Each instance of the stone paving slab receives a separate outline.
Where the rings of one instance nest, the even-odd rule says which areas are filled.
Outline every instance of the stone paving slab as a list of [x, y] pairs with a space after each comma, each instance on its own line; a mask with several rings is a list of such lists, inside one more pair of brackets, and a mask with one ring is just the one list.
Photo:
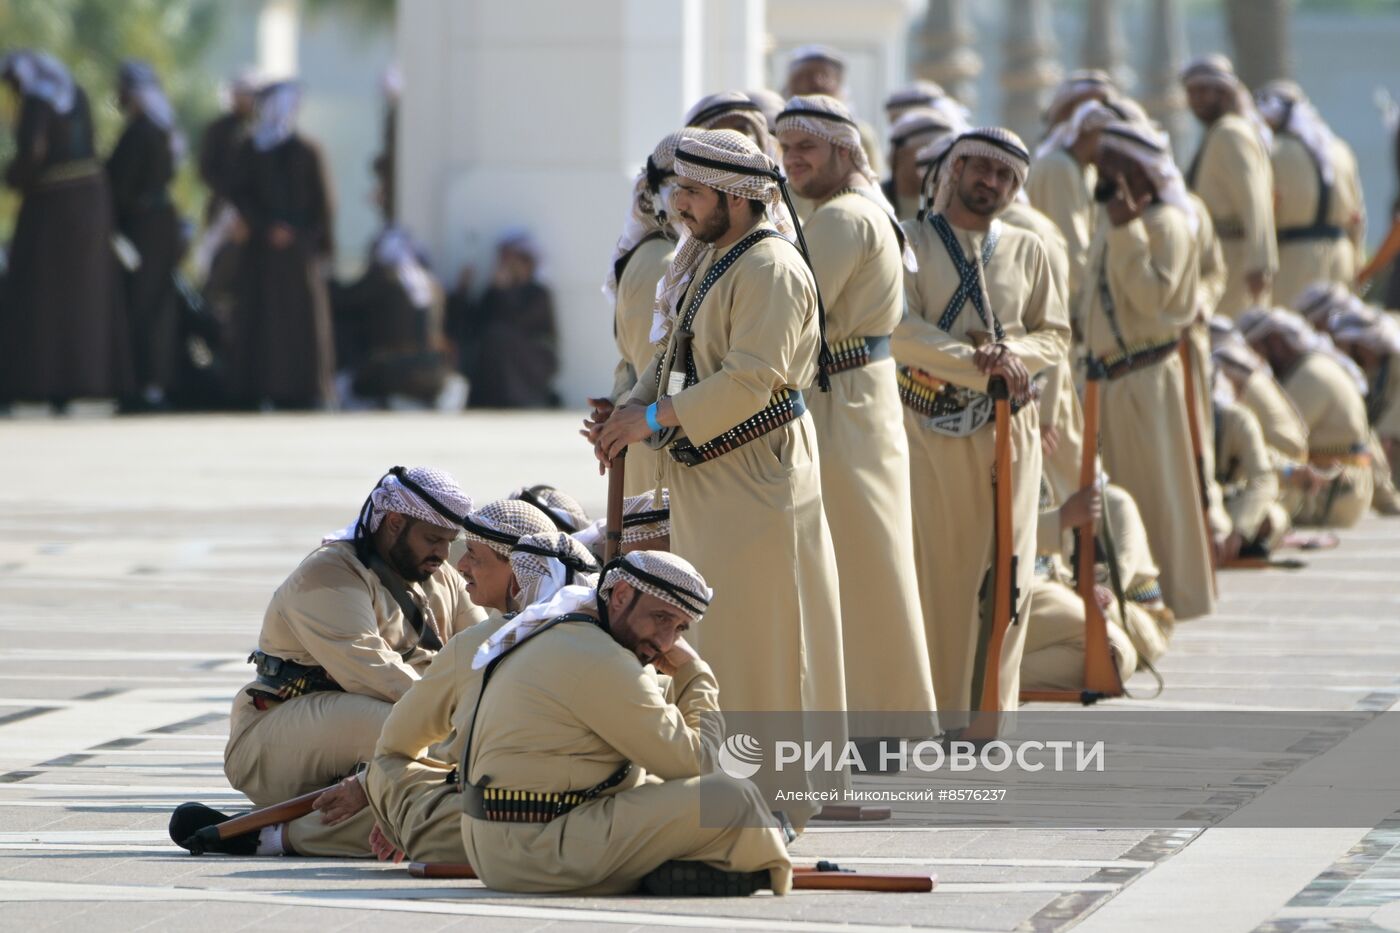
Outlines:
[[[394, 463], [429, 463], [448, 469], [482, 502], [525, 483], [553, 482], [600, 511], [606, 490], [589, 453], [573, 434], [578, 414], [180, 417], [5, 422], [0, 491], [0, 929], [437, 930], [819, 929], [1056, 930], [1399, 930], [1400, 870], [1392, 864], [1393, 822], [1333, 831], [1091, 830], [821, 826], [793, 846], [796, 859], [835, 858], [866, 870], [936, 872], [942, 881], [935, 894], [889, 896], [811, 892], [711, 903], [631, 898], [519, 897], [490, 892], [475, 883], [414, 881], [392, 866], [319, 860], [191, 859], [166, 842], [165, 827], [171, 807], [191, 797], [240, 806], [220, 774], [229, 699], [246, 678], [244, 661], [271, 591], [325, 531], [346, 524], [379, 474]], [[1156, 700], [1142, 675], [1130, 684], [1139, 698], [1114, 701], [1123, 710], [1243, 709], [1381, 710], [1400, 696], [1400, 524], [1371, 519], [1348, 533], [1337, 551], [1306, 555], [1307, 569], [1225, 574], [1218, 615], [1182, 625], [1161, 667], [1169, 688]], [[1164, 764], [1163, 810], [1193, 803], [1192, 788]], [[1259, 787], [1267, 792], [1287, 769], [1262, 767]], [[1241, 747], [1238, 766], [1254, 767]]]

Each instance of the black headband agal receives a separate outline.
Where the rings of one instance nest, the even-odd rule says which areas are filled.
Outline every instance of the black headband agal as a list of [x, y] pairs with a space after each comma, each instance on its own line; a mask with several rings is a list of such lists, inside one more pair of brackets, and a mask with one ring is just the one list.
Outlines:
[[775, 122], [781, 122], [784, 118], [793, 117], [812, 117], [858, 128], [858, 124], [852, 119], [830, 112], [805, 108], [800, 106], [783, 110], [777, 116]]
[[515, 535], [489, 527], [474, 520], [469, 515], [461, 517], [460, 522], [468, 534], [493, 542], [514, 547], [519, 540], [520, 535]]
[[637, 527], [669, 520], [670, 514], [669, 509], [656, 509], [623, 516], [622, 526], [624, 529]]
[[676, 161], [732, 173], [751, 176], [768, 178], [781, 183], [785, 181], [781, 173], [775, 169], [763, 168], [731, 163], [686, 152], [684, 149], [678, 149], [676, 156]]
[[512, 552], [526, 553], [550, 559], [556, 560], [568, 570], [575, 573], [597, 571], [597, 564], [590, 558], [586, 558], [574, 553], [561, 553], [550, 548], [522, 542], [513, 545]]
[[1128, 127], [1115, 126], [1110, 124], [1100, 130], [1103, 135], [1111, 136], [1131, 142], [1148, 149], [1157, 154], [1165, 154], [1166, 150], [1153, 140], [1144, 137]]
[[677, 585], [670, 581], [641, 569], [624, 557], [615, 560], [606, 567], [604, 572], [620, 571], [667, 594], [684, 610], [698, 617], [703, 615], [709, 605], [709, 600], [701, 594]]
[[728, 113], [748, 112], [761, 113], [761, 108], [756, 104], [747, 100], [720, 102], [705, 108], [691, 118], [689, 122], [690, 126], [697, 126]]
[[944, 134], [952, 132], [952, 127], [946, 124], [931, 121], [908, 129], [902, 133], [890, 137], [891, 146], [896, 149], [902, 147], [910, 140], [918, 136], [928, 134]]
[[972, 140], [987, 143], [1029, 165], [1031, 157], [1028, 151], [1012, 142], [990, 134], [974, 130], [963, 134], [958, 138], [957, 142]]

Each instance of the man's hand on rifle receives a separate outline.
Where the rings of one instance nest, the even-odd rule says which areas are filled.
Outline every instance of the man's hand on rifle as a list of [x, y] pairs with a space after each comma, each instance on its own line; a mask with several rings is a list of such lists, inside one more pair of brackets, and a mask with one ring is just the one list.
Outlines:
[[328, 825], [336, 825], [350, 818], [368, 805], [367, 797], [358, 776], [352, 775], [342, 780], [333, 788], [319, 795], [312, 804], [313, 808], [322, 813], [322, 822]]
[[1030, 375], [1025, 366], [1005, 344], [993, 343], [978, 348], [974, 355], [974, 363], [980, 372], [990, 377], [999, 376], [1006, 381], [1010, 399], [1019, 404], [1028, 400], [1030, 393]]
[[[624, 452], [629, 444], [645, 440], [653, 433], [646, 416], [648, 406], [638, 401], [630, 401], [614, 409], [606, 421], [598, 425], [594, 438], [595, 454], [604, 468]], [[669, 398], [658, 402], [656, 414], [657, 422], [664, 427], [673, 427], [677, 425], [672, 404]]]
[[1059, 509], [1060, 525], [1063, 530], [1078, 528], [1091, 523], [1097, 525], [1102, 515], [1102, 497], [1097, 485], [1091, 485], [1072, 494]]
[[384, 835], [380, 825], [376, 822], [369, 836], [369, 845], [376, 857], [381, 861], [392, 861], [397, 864], [405, 859], [405, 853], [394, 846]]

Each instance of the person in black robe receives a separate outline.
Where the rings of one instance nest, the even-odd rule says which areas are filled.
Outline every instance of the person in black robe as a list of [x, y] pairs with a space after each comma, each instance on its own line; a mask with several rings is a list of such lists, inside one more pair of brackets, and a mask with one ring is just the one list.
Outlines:
[[238, 299], [230, 325], [229, 366], [230, 391], [235, 400], [255, 406], [300, 409], [324, 407], [332, 398], [333, 338], [325, 269], [334, 252], [330, 187], [319, 148], [298, 134], [294, 125], [301, 89], [293, 82], [279, 82], [260, 91], [253, 130], [239, 149], [230, 197], [246, 230], [238, 287]]
[[58, 59], [44, 52], [18, 51], [0, 61], [0, 77], [20, 99], [15, 156], [4, 172], [5, 182], [21, 194], [22, 202], [14, 229], [0, 304], [0, 402], [52, 402], [61, 407], [76, 398], [119, 398], [126, 392], [129, 378], [128, 346], [116, 260], [112, 246], [112, 201], [101, 163], [95, 156], [92, 121], [87, 97]]
[[173, 111], [154, 72], [143, 62], [127, 62], [119, 69], [118, 103], [128, 120], [106, 166], [112, 194], [117, 230], [133, 246], [137, 264], [124, 272], [125, 292], [136, 397], [127, 402], [128, 409], [163, 408], [175, 365], [177, 329], [174, 272], [182, 250], [180, 221], [168, 191], [183, 143], [174, 125]]
[[469, 408], [539, 408], [559, 406], [559, 397], [551, 385], [558, 370], [557, 341], [552, 293], [537, 280], [538, 252], [533, 237], [522, 231], [508, 233], [497, 244], [496, 266], [492, 283], [475, 301], [460, 293], [449, 310], [452, 331], [461, 353], [461, 363], [470, 385]]
[[235, 173], [235, 162], [238, 151], [245, 139], [256, 104], [256, 84], [249, 74], [241, 74], [229, 83], [229, 110], [209, 123], [202, 136], [198, 154], [198, 168], [201, 179], [208, 189], [205, 213], [205, 223], [212, 223], [222, 207], [230, 202]]
[[354, 400], [384, 405], [394, 396], [410, 399], [424, 405], [435, 405], [452, 370], [444, 350], [442, 289], [429, 271], [421, 249], [401, 227], [389, 226], [374, 240], [365, 274], [351, 284], [333, 289], [337, 360]]

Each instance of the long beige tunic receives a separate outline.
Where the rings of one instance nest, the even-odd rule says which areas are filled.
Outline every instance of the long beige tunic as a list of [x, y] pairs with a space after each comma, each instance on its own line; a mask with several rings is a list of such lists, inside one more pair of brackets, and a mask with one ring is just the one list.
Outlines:
[[[1208, 205], [1228, 270], [1225, 290], [1215, 311], [1236, 320], [1253, 302], [1245, 282], [1246, 273], [1260, 271], [1273, 275], [1279, 268], [1273, 209], [1273, 176], [1268, 154], [1254, 129], [1245, 118], [1227, 113], [1206, 130], [1188, 177], [1191, 188]], [[1267, 287], [1259, 300], [1267, 304], [1269, 297]]]
[[[822, 505], [820, 460], [813, 418], [810, 413], [710, 461], [688, 468], [663, 455], [657, 482], [669, 486], [672, 519], [671, 550], [694, 564], [716, 593], [694, 640], [726, 691], [726, 710], [755, 712], [846, 711], [839, 585], [832, 538]], [[819, 340], [814, 280], [796, 247], [779, 237], [768, 237], [749, 249], [712, 287], [694, 318], [692, 352], [699, 383], [671, 397], [683, 434], [698, 446], [751, 417], [770, 404], [772, 394], [783, 387], [806, 388], [815, 382]], [[641, 380], [630, 398], [649, 403], [657, 394], [654, 379]], [[844, 739], [844, 732], [829, 716], [822, 738]], [[718, 256], [712, 251], [695, 273], [698, 284]], [[800, 741], [810, 723], [806, 723], [789, 739]]]
[[1215, 419], [1217, 423], [1215, 468], [1217, 477], [1224, 491], [1224, 503], [1229, 516], [1232, 531], [1238, 533], [1247, 544], [1260, 539], [1262, 525], [1269, 520], [1265, 546], [1278, 540], [1288, 529], [1287, 515], [1277, 505], [1280, 484], [1259, 423], [1252, 411], [1240, 404], [1224, 404], [1215, 406]]
[[[1301, 292], [1317, 281], [1338, 282], [1350, 286], [1355, 276], [1357, 259], [1364, 242], [1364, 202], [1355, 158], [1349, 146], [1337, 138], [1331, 148], [1334, 173], [1325, 223], [1339, 228], [1343, 236], [1280, 241], [1278, 247], [1279, 268], [1273, 285], [1273, 300], [1277, 305], [1290, 307]], [[1298, 137], [1286, 132], [1277, 132], [1272, 157], [1275, 192], [1275, 220], [1278, 231], [1313, 226], [1317, 218], [1321, 179], [1314, 157]]]
[[[822, 501], [833, 539], [841, 581], [845, 681], [851, 733], [860, 736], [921, 737], [935, 734], [935, 702], [914, 559], [909, 476], [909, 447], [891, 358], [833, 375], [829, 394], [811, 388], [807, 397], [821, 454]], [[817, 207], [804, 230], [817, 280], [826, 306], [828, 340], [835, 344], [852, 337], [890, 336], [903, 313], [903, 269], [900, 243], [889, 215], [860, 192], [846, 192]]]
[[[1209, 538], [1204, 519], [1187, 418], [1182, 367], [1178, 354], [1172, 351], [1165, 359], [1101, 384], [1101, 454], [1111, 479], [1130, 493], [1141, 511], [1153, 555], [1161, 562], [1164, 599], [1179, 619], [1207, 615], [1213, 607]], [[1103, 212], [1089, 265], [1095, 277], [1105, 276], [1122, 342], [1131, 352], [1174, 342], [1196, 315], [1198, 260], [1187, 217], [1174, 206], [1150, 205], [1142, 217], [1115, 228]], [[1124, 352], [1106, 314], [1098, 282], [1088, 282], [1085, 289], [1085, 345], [1093, 357], [1111, 360]]]
[[412, 861], [466, 861], [461, 829], [462, 811], [456, 784], [446, 784], [447, 775], [460, 763], [468, 724], [480, 690], [481, 672], [472, 669], [472, 660], [479, 646], [506, 622], [505, 617], [494, 613], [490, 618], [454, 636], [432, 662], [422, 676], [394, 706], [381, 731], [373, 758], [362, 778], [370, 806], [385, 836]]
[[[973, 690], [978, 642], [991, 634], [981, 617], [978, 593], [994, 558], [994, 428], [990, 423], [969, 437], [947, 437], [926, 427], [923, 418], [906, 409], [905, 423], [910, 439], [916, 561], [920, 572], [920, 591], [942, 725], [957, 728], [978, 705]], [[947, 333], [937, 323], [960, 285], [956, 267], [935, 230], [927, 223], [904, 225], [919, 262], [919, 272], [905, 275], [907, 313], [894, 333], [893, 350], [898, 362], [954, 384], [985, 392], [988, 379], [975, 369], [972, 331], [989, 330], [967, 300]], [[988, 307], [1004, 328], [1007, 344], [1033, 375], [1061, 362], [1067, 356], [1069, 321], [1054, 285], [1046, 251], [1037, 235], [1003, 223], [999, 245], [984, 273]], [[1023, 621], [1030, 604], [1041, 467], [1038, 410], [1030, 403], [1011, 422], [1013, 552], [1017, 559], [1016, 583], [1020, 593], [1018, 621]], [[1000, 707], [1012, 711], [1018, 704], [1020, 662], [1026, 626], [1017, 623], [1007, 633], [1000, 665]], [[980, 258], [986, 234], [953, 227], [964, 256]]]
[[1026, 192], [1032, 205], [1052, 221], [1064, 237], [1068, 254], [1070, 308], [1077, 307], [1073, 300], [1081, 288], [1097, 215], [1092, 195], [1096, 176], [1093, 166], [1082, 166], [1066, 149], [1056, 149], [1032, 164], [1026, 183]]
[[1310, 460], [1320, 468], [1339, 470], [1337, 478], [1316, 493], [1306, 496], [1293, 489], [1288, 501], [1296, 504], [1295, 522], [1300, 525], [1351, 527], [1365, 515], [1371, 504], [1373, 481], [1369, 462], [1358, 461], [1357, 454], [1368, 449], [1370, 434], [1363, 397], [1341, 365], [1320, 351], [1307, 354], [1282, 381], [1283, 388], [1296, 406], [1308, 430]]
[[1247, 377], [1238, 398], [1239, 403], [1254, 414], [1262, 431], [1273, 464], [1276, 471], [1307, 462], [1309, 449], [1308, 428], [1295, 404], [1288, 396], [1267, 367], [1262, 367]]
[[[394, 702], [416, 682], [435, 654], [418, 646], [418, 637], [383, 582], [358, 559], [350, 542], [337, 542], [315, 549], [275, 592], [265, 616], [258, 645], [267, 654], [300, 664], [322, 666], [346, 692], [315, 692], [257, 710], [244, 687], [233, 700], [229, 739], [225, 751], [225, 773], [232, 786], [248, 795], [255, 805], [264, 806], [334, 783], [371, 756], [378, 733]], [[406, 586], [445, 639], [483, 619], [486, 613], [471, 602], [459, 573], [444, 565], [427, 582]]]
[[625, 762], [633, 763], [632, 773], [616, 788], [547, 823], [490, 822], [463, 816], [462, 833], [467, 857], [487, 886], [495, 890], [536, 893], [617, 894], [634, 890], [641, 878], [667, 860], [697, 860], [731, 871], [769, 871], [774, 892], [787, 893], [792, 871], [782, 835], [772, 822], [768, 804], [750, 781], [734, 779], [714, 768], [725, 733], [716, 680], [704, 660], [691, 661], [677, 671], [664, 692], [655, 675], [599, 626], [586, 622], [562, 623], [522, 644], [497, 667], [483, 692], [475, 726], [469, 780], [478, 784], [486, 774], [497, 788], [533, 792], [583, 791], [605, 780]]
[[[612, 399], [616, 401], [627, 397], [658, 350], [650, 341], [656, 287], [674, 255], [675, 244], [667, 238], [656, 238], [640, 244], [632, 254], [618, 283], [614, 322], [615, 340], [621, 357], [615, 369]], [[629, 496], [641, 494], [654, 487], [657, 454], [645, 442], [628, 446], [623, 493]]]

